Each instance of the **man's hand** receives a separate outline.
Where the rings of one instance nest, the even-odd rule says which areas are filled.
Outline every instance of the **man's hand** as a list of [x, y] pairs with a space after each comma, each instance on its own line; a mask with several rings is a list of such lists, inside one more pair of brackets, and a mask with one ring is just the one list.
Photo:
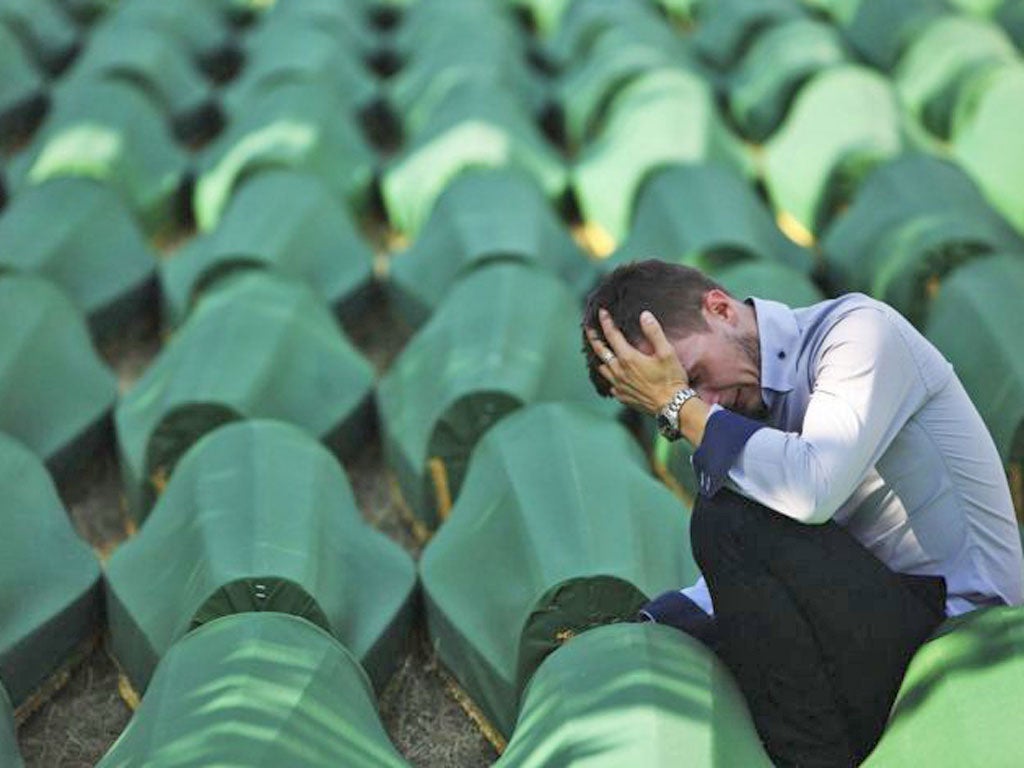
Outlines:
[[593, 328], [587, 328], [588, 339], [595, 353], [605, 363], [598, 368], [599, 372], [611, 385], [611, 394], [624, 405], [653, 415], [669, 402], [678, 390], [688, 386], [688, 377], [656, 318], [648, 311], [641, 312], [640, 323], [643, 332], [653, 351], [649, 355], [632, 346], [617, 327], [607, 311], [601, 308], [598, 315], [607, 347]]

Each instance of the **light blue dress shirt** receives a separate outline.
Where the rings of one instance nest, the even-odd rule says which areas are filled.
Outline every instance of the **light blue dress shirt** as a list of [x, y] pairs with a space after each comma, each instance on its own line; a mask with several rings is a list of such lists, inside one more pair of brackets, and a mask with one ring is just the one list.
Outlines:
[[[777, 302], [753, 299], [760, 340], [762, 397], [770, 412], [765, 425], [724, 409], [714, 409], [693, 462], [704, 495], [712, 495], [723, 485], [805, 524], [817, 524], [834, 519], [895, 572], [944, 576], [948, 586], [947, 615], [956, 615], [985, 605], [1020, 604], [1024, 598], [1024, 570], [1020, 539], [1004, 469], [990, 434], [948, 361], [910, 323], [891, 307], [861, 294], [850, 294], [805, 308], [795, 310]], [[681, 592], [708, 611], [712, 609], [704, 579]]]

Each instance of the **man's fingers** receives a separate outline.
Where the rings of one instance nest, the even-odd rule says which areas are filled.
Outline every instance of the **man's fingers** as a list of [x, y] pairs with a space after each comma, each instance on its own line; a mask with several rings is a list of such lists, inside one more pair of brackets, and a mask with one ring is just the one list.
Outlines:
[[642, 331], [652, 346], [656, 356], [665, 358], [670, 357], [674, 357], [675, 353], [664, 332], [659, 322], [650, 311], [644, 310], [641, 314], [640, 318]]
[[595, 330], [591, 328], [587, 328], [586, 334], [590, 345], [595, 355], [602, 360], [606, 360], [609, 354], [614, 354], [605, 344], [600, 338]]
[[599, 312], [599, 318], [605, 338], [610, 346], [613, 353], [618, 357], [626, 357], [635, 353], [635, 349], [630, 344], [615, 324], [610, 314], [602, 308]]

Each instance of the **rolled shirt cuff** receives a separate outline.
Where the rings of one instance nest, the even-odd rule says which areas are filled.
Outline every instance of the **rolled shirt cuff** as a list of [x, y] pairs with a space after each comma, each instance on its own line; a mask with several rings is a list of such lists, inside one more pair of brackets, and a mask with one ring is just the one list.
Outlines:
[[698, 482], [699, 491], [702, 496], [712, 497], [721, 489], [738, 455], [752, 435], [766, 425], [724, 408], [713, 408], [706, 424], [701, 444], [692, 456], [692, 463]]
[[638, 621], [648, 621], [673, 627], [701, 641], [710, 646], [714, 646], [715, 621], [693, 601], [681, 592], [674, 590], [659, 595], [643, 606], [638, 613]]

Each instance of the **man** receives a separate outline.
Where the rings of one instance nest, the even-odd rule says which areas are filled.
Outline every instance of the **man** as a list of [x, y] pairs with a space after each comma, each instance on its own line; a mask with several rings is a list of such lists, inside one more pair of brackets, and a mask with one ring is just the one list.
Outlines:
[[880, 737], [910, 657], [945, 618], [985, 606], [1023, 602], [1021, 547], [1004, 470], [991, 438], [948, 361], [894, 309], [857, 293], [800, 309], [758, 299], [739, 301], [695, 269], [648, 260], [615, 269], [589, 296], [583, 320], [590, 377], [600, 393], [656, 417], [663, 435], [690, 441], [700, 490], [691, 519], [691, 544], [704, 578], [691, 588], [656, 599], [644, 609], [648, 618], [674, 624], [711, 644], [736, 676], [768, 753], [778, 765], [843, 766], [862, 762]]

